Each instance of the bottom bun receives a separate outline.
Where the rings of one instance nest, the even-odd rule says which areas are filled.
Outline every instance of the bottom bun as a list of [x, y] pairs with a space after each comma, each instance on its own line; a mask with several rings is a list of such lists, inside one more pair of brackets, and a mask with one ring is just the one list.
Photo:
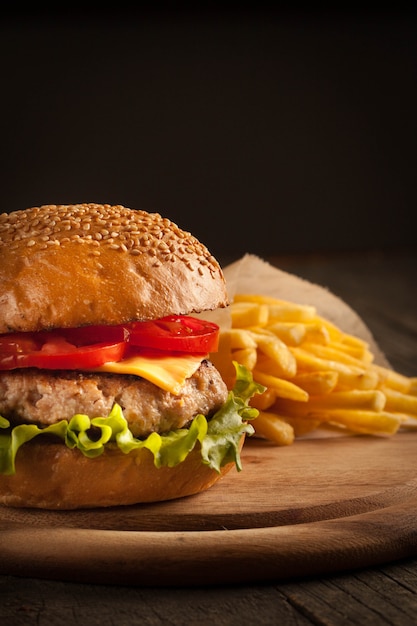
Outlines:
[[0, 475], [0, 503], [7, 506], [62, 510], [116, 506], [170, 500], [198, 493], [209, 488], [220, 479], [233, 467], [234, 463], [226, 464], [219, 473], [202, 463], [200, 450], [197, 446], [183, 462], [173, 468], [166, 467], [156, 468], [153, 461], [153, 456], [147, 449], [135, 450], [126, 455], [116, 449], [107, 450], [99, 457], [92, 459], [86, 458], [77, 450], [72, 450], [61, 444], [42, 442], [31, 442], [20, 449], [16, 459], [16, 473], [12, 475]]

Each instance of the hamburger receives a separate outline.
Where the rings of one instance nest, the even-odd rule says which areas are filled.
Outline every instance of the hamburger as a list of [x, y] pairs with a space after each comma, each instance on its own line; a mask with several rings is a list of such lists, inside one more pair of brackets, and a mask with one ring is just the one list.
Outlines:
[[249, 399], [258, 389], [244, 369], [237, 367], [236, 388], [230, 392], [207, 356], [218, 348], [219, 327], [198, 313], [228, 306], [224, 277], [219, 265], [203, 244], [160, 214], [104, 204], [79, 204], [75, 205], [47, 205], [0, 215], [0, 503], [7, 506], [67, 509], [116, 506], [173, 499], [194, 494], [209, 488], [234, 466], [241, 470], [240, 451], [245, 435], [254, 432], [248, 421], [257, 414], [249, 405]]

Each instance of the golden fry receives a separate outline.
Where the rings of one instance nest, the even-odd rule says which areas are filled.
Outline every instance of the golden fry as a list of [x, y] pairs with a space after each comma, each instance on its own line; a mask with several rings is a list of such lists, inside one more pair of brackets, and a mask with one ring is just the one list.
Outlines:
[[210, 359], [213, 364], [220, 373], [228, 388], [231, 389], [234, 384], [236, 376], [236, 371], [233, 363], [233, 359], [231, 347], [230, 334], [221, 332], [220, 334], [218, 350], [210, 354]]
[[233, 301], [232, 307], [236, 304], [256, 304], [261, 308], [267, 305], [269, 312], [269, 321], [284, 321], [301, 322], [313, 320], [316, 316], [316, 307], [309, 305], [302, 305], [287, 301], [266, 296], [250, 294], [236, 294]]
[[276, 399], [276, 391], [272, 388], [268, 388], [261, 394], [257, 394], [252, 397], [250, 401], [250, 405], [255, 408], [259, 410], [265, 411], [271, 407], [274, 403]]
[[385, 388], [389, 388], [404, 393], [410, 393], [412, 396], [411, 385], [412, 379], [405, 376], [386, 367], [374, 364], [373, 369], [378, 373], [380, 381], [380, 385]]
[[303, 403], [308, 401], [308, 393], [291, 382], [265, 373], [257, 369], [253, 369], [253, 377], [255, 381], [269, 388], [272, 388], [276, 393], [277, 397], [292, 399], [297, 401]]
[[[256, 342], [258, 348], [272, 365], [273, 370], [278, 374], [285, 377], [290, 377], [295, 375], [297, 367], [295, 358], [286, 345], [274, 335], [271, 333], [253, 331], [252, 335]], [[262, 355], [258, 354], [258, 362], [262, 362]]]
[[338, 381], [338, 373], [330, 370], [328, 371], [316, 371], [297, 374], [290, 380], [295, 384], [303, 389], [310, 395], [323, 395], [331, 392], [336, 388]]
[[255, 433], [271, 441], [277, 445], [289, 445], [293, 443], [294, 439], [294, 431], [290, 424], [276, 416], [276, 414], [260, 411], [258, 417], [252, 421], [255, 431]]
[[378, 375], [375, 371], [345, 364], [338, 361], [320, 358], [304, 349], [291, 347], [290, 349], [294, 356], [301, 371], [315, 371], [332, 370], [338, 372], [339, 383], [342, 387], [362, 389], [375, 389], [379, 380]]
[[234, 302], [230, 307], [230, 311], [232, 322], [232, 326], [235, 328], [243, 328], [253, 326], [265, 326], [268, 320], [268, 307], [265, 305], [258, 305], [254, 303], [238, 302]]
[[247, 303], [252, 303], [260, 305], [270, 305], [274, 304], [281, 303], [281, 300], [276, 299], [276, 298], [259, 294], [243, 294], [239, 293], [234, 296], [233, 300], [233, 304], [242, 302]]
[[256, 364], [257, 360], [257, 353], [256, 348], [241, 348], [243, 349], [234, 350], [232, 353], [233, 360], [237, 361], [240, 364], [245, 366], [248, 370], [253, 370]]
[[354, 432], [365, 434], [393, 435], [397, 432], [402, 422], [401, 416], [386, 411], [378, 412], [362, 410], [346, 409], [339, 409], [328, 411], [316, 411], [311, 413], [311, 417], [322, 421], [340, 425]]
[[305, 322], [307, 323], [297, 322], [275, 322], [267, 324], [267, 329], [273, 333], [287, 345], [299, 345], [303, 342], [315, 342], [326, 345], [330, 340], [329, 333], [323, 324]]
[[402, 419], [401, 425], [403, 429], [404, 428], [412, 430], [417, 430], [417, 417], [408, 415], [399, 415]]
[[330, 340], [330, 336], [328, 331], [325, 325], [321, 323], [318, 324], [313, 322], [311, 323], [306, 323], [305, 326], [306, 332], [305, 341], [309, 342], [313, 342], [325, 345], [329, 344]]
[[237, 294], [231, 308], [231, 328], [221, 332], [218, 353], [211, 355], [211, 359], [231, 389], [235, 379], [233, 360], [245, 365], [252, 372], [254, 380], [266, 387], [265, 393], [252, 398], [251, 405], [261, 412], [253, 423], [257, 434], [279, 445], [290, 445], [295, 438], [326, 424], [354, 433], [393, 435], [400, 427], [417, 429], [417, 377], [408, 377], [373, 362], [374, 356], [367, 342], [358, 337], [344, 332], [332, 322], [318, 315], [315, 307], [255, 294]]
[[297, 417], [285, 417], [284, 421], [286, 421], [293, 429], [295, 437], [300, 437], [305, 435], [317, 429], [321, 424], [320, 420], [315, 419], [311, 418]]
[[342, 342], [346, 345], [347, 345], [365, 350], [369, 350], [369, 344], [364, 340], [360, 338], [350, 334], [342, 333]]
[[291, 417], [310, 417], [314, 414], [318, 414], [322, 412], [333, 414], [340, 410], [344, 410], [371, 411], [375, 413], [380, 413], [386, 409], [386, 399], [384, 394], [378, 390], [365, 391], [357, 390], [351, 390], [347, 392], [335, 392], [320, 396], [310, 396], [307, 402], [299, 402], [289, 398], [277, 398], [273, 406], [281, 415], [287, 415]]
[[279, 304], [269, 304], [269, 319], [272, 323], [273, 321], [288, 322], [308, 322], [313, 320], [316, 314], [315, 308], [311, 306], [291, 304], [287, 303]]
[[410, 385], [408, 391], [409, 394], [412, 395], [417, 395], [417, 377], [413, 377], [409, 379]]
[[230, 345], [229, 343], [231, 349], [244, 349], [251, 348], [256, 349], [257, 345], [251, 334], [248, 330], [240, 328], [233, 328], [225, 331], [221, 334], [229, 337]]
[[320, 316], [316, 316], [311, 322], [321, 324], [325, 327], [331, 341], [342, 341], [346, 336], [344, 332], [334, 324], [328, 320]]
[[342, 354], [346, 354], [359, 361], [368, 365], [373, 362], [374, 356], [367, 348], [361, 345], [359, 346], [353, 345], [349, 343], [333, 341], [329, 347], [330, 347]]
[[335, 409], [356, 409], [374, 411], [378, 412], [382, 411], [386, 408], [386, 398], [383, 392], [379, 390], [351, 390], [344, 392], [334, 392], [329, 394], [318, 396], [310, 396], [308, 403], [309, 409], [313, 411], [322, 409], [326, 410]]
[[276, 322], [268, 325], [267, 329], [287, 345], [299, 345], [306, 339], [306, 324], [289, 322]]
[[417, 396], [405, 394], [391, 389], [387, 389], [384, 391], [386, 399], [386, 409], [389, 411], [407, 414], [413, 416], [417, 416]]
[[310, 343], [306, 344], [303, 344], [302, 348], [310, 353], [315, 355], [320, 358], [331, 360], [361, 368], [362, 368], [368, 364], [365, 363], [351, 355], [339, 349], [332, 343], [326, 346], [314, 343]]

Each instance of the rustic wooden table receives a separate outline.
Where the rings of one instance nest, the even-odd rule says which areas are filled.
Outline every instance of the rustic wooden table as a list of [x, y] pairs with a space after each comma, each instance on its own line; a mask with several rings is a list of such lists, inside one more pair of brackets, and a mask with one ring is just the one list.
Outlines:
[[[300, 625], [388, 624], [405, 626], [417, 624], [417, 558], [410, 558], [401, 561], [327, 576], [258, 584], [183, 588], [179, 579], [177, 587], [163, 588], [121, 587], [54, 581], [5, 575], [0, 576], [0, 623], [13, 626], [37, 624], [99, 624], [104, 626], [116, 624], [214, 624], [218, 625], [247, 624], [295, 624]], [[407, 375], [417, 375], [417, 252], [410, 251], [387, 254], [376, 252], [349, 254], [276, 257], [270, 261], [285, 270], [326, 286], [356, 309], [370, 328], [380, 346], [395, 369]]]

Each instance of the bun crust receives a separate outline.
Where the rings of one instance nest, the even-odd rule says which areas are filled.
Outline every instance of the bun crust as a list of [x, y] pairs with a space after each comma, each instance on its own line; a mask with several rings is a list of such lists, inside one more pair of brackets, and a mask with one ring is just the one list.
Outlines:
[[30, 442], [20, 449], [16, 459], [16, 475], [0, 475], [0, 504], [15, 507], [29, 507], [56, 510], [60, 509], [65, 510], [114, 506], [163, 501], [196, 494], [209, 488], [220, 479], [233, 467], [234, 462], [224, 466], [220, 474], [202, 463], [200, 451], [197, 446], [182, 463], [173, 468], [163, 467], [158, 469], [154, 466], [152, 453], [145, 449], [133, 451], [126, 455], [116, 449], [106, 451], [100, 456], [94, 459], [88, 459], [77, 450], [71, 450], [62, 444], [45, 442]]
[[0, 333], [15, 331], [35, 331], [47, 328], [72, 327], [93, 324], [117, 324], [135, 320], [155, 319], [171, 314], [191, 314], [228, 305], [224, 278], [220, 266], [204, 245], [191, 235], [158, 214], [116, 206], [96, 204], [78, 204], [74, 205], [47, 205], [0, 215]]

